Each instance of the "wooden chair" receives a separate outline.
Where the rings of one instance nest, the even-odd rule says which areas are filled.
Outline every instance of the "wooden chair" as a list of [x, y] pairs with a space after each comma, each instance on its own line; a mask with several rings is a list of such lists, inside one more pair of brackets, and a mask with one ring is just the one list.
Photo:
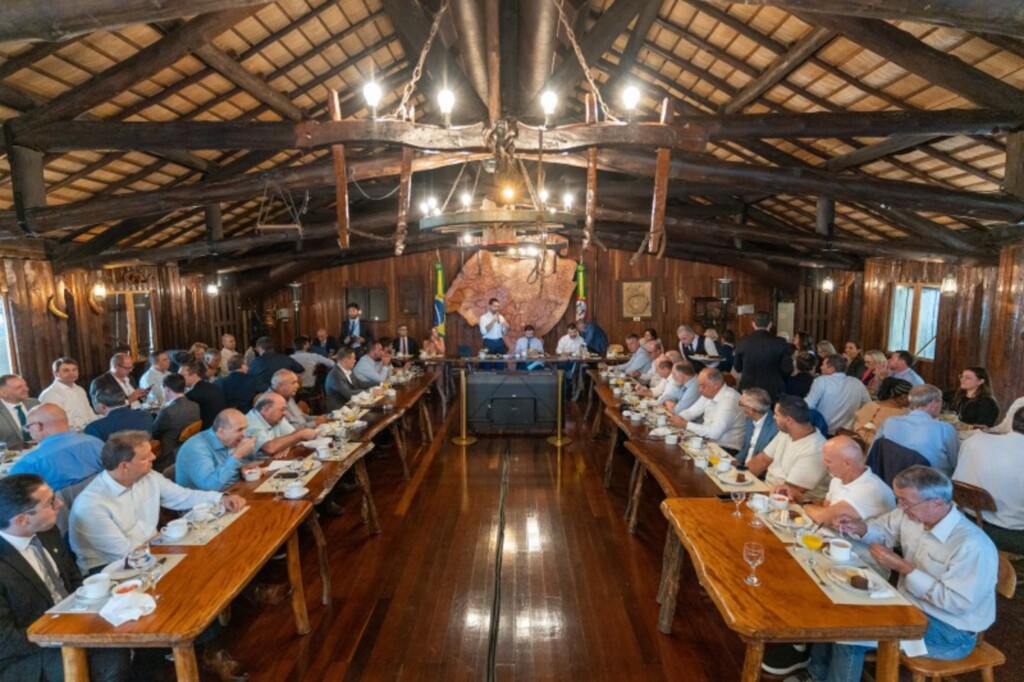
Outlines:
[[953, 481], [953, 496], [955, 504], [966, 512], [972, 513], [979, 527], [983, 526], [982, 511], [997, 512], [997, 506], [991, 494], [983, 488], [959, 481]]
[[[952, 661], [932, 659], [924, 657], [909, 657], [901, 655], [901, 664], [912, 673], [913, 682], [924, 682], [928, 677], [934, 682], [940, 682], [944, 678], [975, 672], [980, 672], [983, 682], [994, 682], [994, 668], [1005, 663], [1006, 659], [1003, 653], [983, 639], [985, 633], [979, 633], [977, 646], [967, 657]], [[1016, 573], [1006, 552], [999, 552], [999, 569], [996, 589], [997, 593], [1008, 599], [1012, 599], [1016, 588]]]
[[193, 436], [200, 432], [202, 428], [202, 424], [201, 420], [197, 420], [187, 426], [180, 431], [178, 442], [183, 443]]

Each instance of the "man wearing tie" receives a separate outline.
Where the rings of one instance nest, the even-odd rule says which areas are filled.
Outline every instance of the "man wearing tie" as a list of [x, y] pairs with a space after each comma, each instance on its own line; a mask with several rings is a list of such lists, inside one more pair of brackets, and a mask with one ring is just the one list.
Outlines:
[[397, 327], [397, 336], [391, 345], [395, 355], [402, 356], [417, 356], [419, 353], [419, 346], [415, 339], [409, 337], [407, 325], [403, 324]]
[[[502, 355], [508, 353], [508, 347], [505, 342], [504, 337], [510, 328], [506, 319], [500, 313], [500, 301], [496, 298], [491, 298], [488, 303], [488, 310], [480, 317], [479, 326], [483, 339], [483, 345], [489, 354]], [[488, 369], [501, 367], [494, 363], [482, 363], [480, 369]]]
[[356, 302], [350, 302], [347, 307], [347, 317], [342, 330], [342, 343], [356, 350], [359, 355], [365, 353], [368, 345], [373, 341], [374, 337], [370, 328], [361, 318], [361, 308]]
[[13, 374], [0, 376], [0, 400], [3, 404], [4, 410], [0, 411], [0, 438], [8, 447], [21, 448], [31, 438], [26, 427], [28, 410], [39, 404], [38, 400], [30, 398], [28, 385], [20, 376]]
[[[62, 680], [64, 673], [60, 648], [40, 647], [28, 642], [26, 629], [46, 611], [82, 585], [82, 576], [55, 526], [61, 503], [43, 479], [33, 474], [19, 474], [0, 480], [0, 680]], [[94, 648], [88, 650], [89, 675], [92, 680], [114, 681], [127, 679], [130, 665], [130, 655], [127, 649]]]
[[681, 325], [677, 330], [677, 337], [679, 341], [679, 350], [683, 357], [691, 363], [698, 372], [705, 367], [716, 367], [719, 362], [695, 361], [692, 356], [716, 356], [718, 352], [713, 340], [696, 334], [692, 328], [686, 325]]

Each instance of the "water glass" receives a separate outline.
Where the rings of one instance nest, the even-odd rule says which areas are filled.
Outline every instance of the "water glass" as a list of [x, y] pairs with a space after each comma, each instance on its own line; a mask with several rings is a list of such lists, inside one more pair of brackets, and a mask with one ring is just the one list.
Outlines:
[[735, 506], [735, 510], [732, 515], [735, 518], [742, 518], [742, 514], [740, 510], [741, 503], [746, 499], [746, 493], [742, 491], [731, 491], [730, 496]]
[[760, 586], [761, 582], [756, 575], [756, 568], [760, 565], [764, 563], [764, 546], [755, 542], [745, 542], [743, 549], [743, 555], [744, 559], [751, 569], [751, 574], [744, 580], [748, 585], [755, 586]]

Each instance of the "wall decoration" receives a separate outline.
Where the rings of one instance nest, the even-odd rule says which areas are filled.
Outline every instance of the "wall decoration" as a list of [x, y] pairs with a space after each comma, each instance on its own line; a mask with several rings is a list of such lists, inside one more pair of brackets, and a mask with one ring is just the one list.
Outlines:
[[620, 282], [620, 304], [621, 316], [626, 319], [634, 320], [634, 321], [654, 318], [654, 280], [632, 280]]

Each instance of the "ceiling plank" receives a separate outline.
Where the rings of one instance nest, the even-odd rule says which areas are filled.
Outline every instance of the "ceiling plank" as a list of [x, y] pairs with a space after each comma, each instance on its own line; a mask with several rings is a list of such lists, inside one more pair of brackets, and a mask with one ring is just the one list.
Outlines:
[[645, 45], [647, 36], [653, 24], [658, 19], [661, 3], [652, 2], [645, 5], [638, 16], [626, 46], [620, 58], [617, 70], [604, 87], [605, 91], [613, 94], [619, 90], [619, 86], [629, 77], [640, 51]]

